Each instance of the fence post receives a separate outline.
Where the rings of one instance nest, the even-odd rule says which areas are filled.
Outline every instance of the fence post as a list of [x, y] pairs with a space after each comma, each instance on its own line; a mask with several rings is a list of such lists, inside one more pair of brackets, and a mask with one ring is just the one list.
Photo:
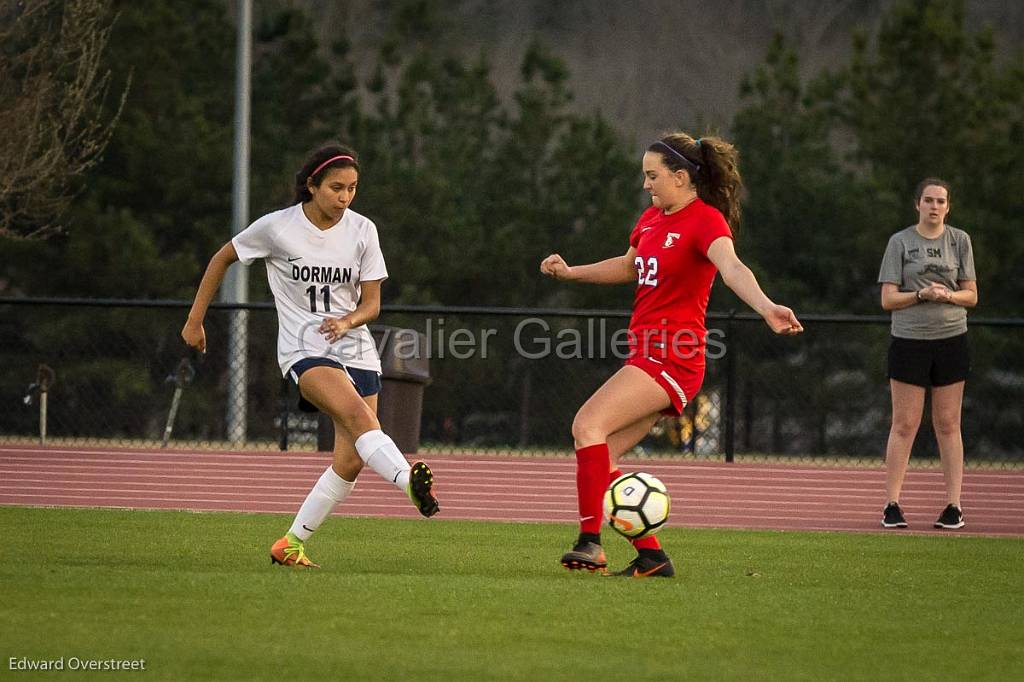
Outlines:
[[730, 463], [734, 462], [735, 446], [736, 372], [736, 361], [735, 357], [739, 344], [733, 339], [734, 326], [733, 322], [736, 312], [734, 308], [729, 310], [726, 325], [726, 391], [725, 414], [725, 462]]
[[[242, 0], [237, 4], [238, 12], [237, 33], [232, 197], [232, 237], [247, 228], [249, 220], [251, 84], [252, 58], [252, 0]], [[229, 314], [228, 366], [229, 370], [227, 413], [226, 417], [227, 439], [236, 447], [243, 447], [247, 439], [248, 387], [248, 309], [236, 309]], [[224, 301], [232, 303], [248, 303], [248, 267], [238, 262], [229, 269], [222, 292]]]
[[55, 372], [48, 366], [44, 364], [40, 364], [38, 368], [37, 383], [39, 392], [40, 410], [40, 420], [39, 424], [40, 432], [40, 443], [44, 448], [47, 444], [48, 416], [48, 395], [49, 389], [55, 381]]

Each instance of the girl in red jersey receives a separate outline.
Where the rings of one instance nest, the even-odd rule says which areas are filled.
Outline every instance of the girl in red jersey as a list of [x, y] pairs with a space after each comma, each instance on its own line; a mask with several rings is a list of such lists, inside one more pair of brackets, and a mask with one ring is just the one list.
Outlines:
[[[626, 254], [588, 265], [570, 266], [556, 253], [541, 262], [540, 272], [560, 280], [604, 284], [638, 282], [629, 328], [630, 354], [623, 367], [607, 381], [580, 407], [572, 427], [577, 459], [577, 488], [581, 530], [575, 546], [561, 558], [568, 569], [604, 570], [608, 564], [600, 542], [603, 494], [610, 481], [620, 475], [616, 461], [647, 434], [661, 414], [678, 415], [700, 389], [705, 369], [706, 309], [716, 271], [739, 297], [762, 316], [775, 333], [793, 335], [804, 330], [791, 309], [771, 301], [760, 288], [751, 270], [738, 259], [733, 247], [733, 232], [739, 224], [741, 179], [737, 166], [737, 151], [732, 145], [717, 137], [694, 138], [681, 132], [665, 137], [649, 146], [643, 157], [644, 189], [651, 194], [652, 206], [643, 212], [632, 231]], [[672, 577], [675, 569], [654, 535], [633, 541], [638, 556], [617, 575], [631, 577]]]

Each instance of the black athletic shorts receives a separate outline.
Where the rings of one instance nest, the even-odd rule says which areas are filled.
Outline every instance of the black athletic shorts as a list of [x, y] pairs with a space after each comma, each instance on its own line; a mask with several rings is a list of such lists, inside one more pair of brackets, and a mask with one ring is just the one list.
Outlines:
[[[370, 370], [347, 367], [336, 361], [326, 358], [305, 358], [293, 364], [289, 369], [288, 374], [298, 386], [300, 375], [312, 367], [323, 366], [337, 368], [345, 372], [354, 385], [358, 394], [362, 397], [378, 394], [381, 390], [382, 385], [380, 373]], [[314, 413], [319, 411], [317, 407], [303, 397], [300, 390], [298, 405], [299, 409], [304, 412]]]
[[924, 387], [949, 385], [966, 380], [970, 371], [970, 360], [967, 333], [949, 338], [934, 340], [921, 340], [892, 337], [888, 355], [888, 378], [901, 382]]

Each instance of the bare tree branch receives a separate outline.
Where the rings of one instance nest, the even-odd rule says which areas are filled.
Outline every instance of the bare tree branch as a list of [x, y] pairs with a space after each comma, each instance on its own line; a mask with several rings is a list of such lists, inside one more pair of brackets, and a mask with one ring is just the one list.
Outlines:
[[110, 87], [111, 72], [101, 70], [101, 60], [115, 17], [110, 16], [110, 0], [16, 0], [0, 4], [0, 130], [5, 131], [0, 138], [0, 237], [23, 239], [43, 239], [61, 230], [60, 221], [78, 190], [83, 174], [98, 162], [111, 137], [128, 93], [127, 84], [112, 114], [104, 115], [104, 103]]

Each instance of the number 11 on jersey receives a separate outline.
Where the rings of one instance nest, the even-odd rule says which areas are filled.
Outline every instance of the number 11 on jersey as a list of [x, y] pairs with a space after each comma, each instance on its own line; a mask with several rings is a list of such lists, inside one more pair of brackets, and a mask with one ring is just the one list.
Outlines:
[[[311, 312], [317, 312], [317, 291], [315, 286], [310, 286], [305, 290], [309, 297], [310, 307]], [[323, 299], [323, 312], [330, 312], [330, 288], [328, 284], [319, 289]]]

